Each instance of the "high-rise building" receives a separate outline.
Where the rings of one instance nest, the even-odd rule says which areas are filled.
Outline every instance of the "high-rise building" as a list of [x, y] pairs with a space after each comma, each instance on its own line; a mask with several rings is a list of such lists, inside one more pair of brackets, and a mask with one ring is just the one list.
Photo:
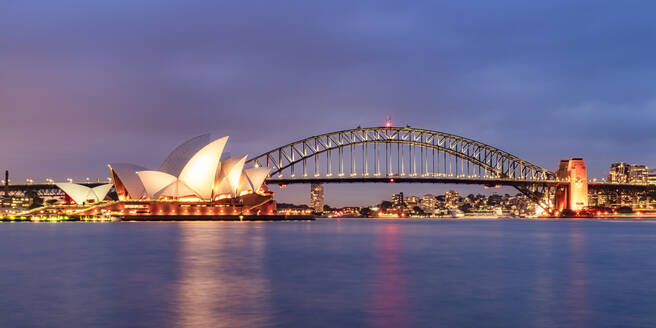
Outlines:
[[408, 196], [405, 202], [408, 207], [411, 208], [412, 208], [419, 205], [419, 201], [420, 201], [419, 197], [415, 196]]
[[608, 182], [619, 183], [627, 183], [629, 180], [629, 164], [622, 162], [618, 162], [616, 163], [612, 163], [609, 171]]
[[648, 172], [647, 183], [650, 184], [656, 184], [656, 169], [649, 169]]
[[310, 193], [311, 191], [310, 207], [316, 212], [323, 212], [324, 206], [324, 187], [323, 183], [312, 183]]
[[403, 192], [400, 192], [400, 193], [392, 195], [392, 202], [395, 208], [396, 207], [400, 207], [404, 206], [404, 196]]
[[613, 163], [609, 171], [608, 181], [616, 183], [632, 183], [643, 184], [648, 182], [649, 178], [649, 170], [646, 165], [638, 164], [628, 164], [624, 162], [620, 162], [616, 163]]
[[459, 193], [455, 191], [451, 190], [445, 193], [445, 204], [448, 206], [456, 206], [459, 200]]
[[434, 195], [430, 194], [425, 194], [422, 198], [421, 203], [421, 207], [424, 211], [428, 212], [432, 212], [436, 207], [437, 205], [437, 201]]
[[644, 184], [647, 183], [648, 177], [648, 168], [646, 165], [636, 164], [631, 164], [629, 167], [629, 182], [632, 183]]

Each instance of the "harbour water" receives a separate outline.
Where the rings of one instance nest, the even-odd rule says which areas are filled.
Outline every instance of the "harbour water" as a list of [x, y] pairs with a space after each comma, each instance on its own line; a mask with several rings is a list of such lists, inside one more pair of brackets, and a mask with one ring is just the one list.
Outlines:
[[653, 327], [656, 322], [656, 221], [546, 220], [491, 220], [323, 219], [312, 222], [13, 223], [0, 223], [0, 327]]

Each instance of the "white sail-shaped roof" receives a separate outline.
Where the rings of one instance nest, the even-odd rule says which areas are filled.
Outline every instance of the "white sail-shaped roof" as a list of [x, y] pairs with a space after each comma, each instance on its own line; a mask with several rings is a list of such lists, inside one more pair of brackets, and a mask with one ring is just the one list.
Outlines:
[[238, 191], [243, 167], [247, 157], [247, 155], [240, 157], [234, 157], [226, 160], [221, 163], [221, 168], [214, 191], [215, 194], [229, 193], [232, 195], [236, 195]]
[[232, 196], [232, 191], [231, 193], [232, 188], [230, 182], [226, 179], [218, 179], [214, 187], [214, 196], [222, 194], [231, 194]]
[[[243, 191], [259, 191], [269, 173], [269, 168], [252, 168], [244, 170], [244, 165], [248, 156], [233, 157], [221, 162], [223, 151], [228, 140], [227, 136], [216, 140], [203, 146], [190, 156], [191, 150], [195, 150], [207, 141], [208, 135], [203, 135], [185, 142], [174, 150], [162, 164], [160, 171], [148, 170], [141, 170], [134, 165], [125, 164], [121, 165], [115, 164], [118, 178], [124, 177], [127, 182], [125, 188], [131, 194], [139, 194], [139, 187], [143, 188], [141, 194], [147, 194], [150, 199], [158, 199], [164, 197], [171, 197], [176, 198], [190, 196], [197, 197], [203, 200], [211, 200], [213, 195], [229, 194], [236, 197]], [[137, 172], [133, 174], [138, 179], [130, 179], [130, 169]], [[189, 159], [184, 165], [180, 165], [185, 159]], [[171, 174], [179, 171], [179, 175]], [[134, 199], [141, 199], [135, 195]]]
[[270, 168], [258, 167], [256, 168], [251, 168], [244, 170], [243, 175], [247, 177], [247, 181], [250, 183], [250, 188], [253, 192], [257, 192], [260, 188], [264, 182], [270, 171]]
[[112, 188], [112, 184], [103, 184], [92, 188], [93, 193], [97, 196], [97, 201], [103, 201], [111, 189]]
[[197, 196], [196, 192], [189, 188], [185, 183], [180, 180], [176, 180], [176, 181], [167, 186], [155, 194], [153, 198], [158, 199], [161, 197], [173, 197], [178, 198], [176, 197], [193, 196]]
[[215, 181], [216, 174], [220, 168], [220, 158], [228, 138], [227, 136], [216, 140], [205, 146], [195, 154], [192, 157], [182, 170], [178, 178], [186, 184], [190, 188], [195, 191], [198, 196], [205, 200], [210, 200], [212, 196], [212, 192]]
[[242, 174], [240, 178], [238, 190], [238, 193], [241, 194], [242, 192], [252, 190], [252, 187], [250, 182], [246, 175], [242, 173]]
[[110, 170], [119, 178], [121, 183], [122, 183], [131, 199], [139, 200], [145, 193], [145, 189], [140, 179], [135, 172], [148, 170], [146, 168], [138, 165], [127, 163], [113, 163], [109, 165]]
[[210, 134], [205, 134], [193, 138], [176, 147], [166, 158], [160, 166], [159, 171], [167, 173], [177, 177], [180, 175], [183, 169], [190, 159], [202, 148], [210, 143]]
[[103, 201], [112, 186], [111, 184], [101, 185], [94, 188], [78, 184], [72, 183], [56, 183], [56, 186], [60, 188], [64, 192], [76, 203], [80, 205], [90, 201], [95, 202]]
[[177, 181], [176, 177], [164, 172], [156, 171], [140, 171], [136, 173], [141, 180], [145, 188], [146, 192], [151, 199], [157, 199], [156, 194], [168, 186]]

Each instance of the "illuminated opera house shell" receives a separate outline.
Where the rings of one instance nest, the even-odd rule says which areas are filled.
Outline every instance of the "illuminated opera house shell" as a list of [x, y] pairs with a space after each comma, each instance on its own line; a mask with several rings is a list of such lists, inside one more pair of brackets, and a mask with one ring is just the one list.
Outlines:
[[111, 188], [113, 184], [106, 184], [97, 186], [92, 188], [87, 186], [73, 183], [56, 183], [56, 186], [59, 188], [67, 195], [76, 203], [80, 205], [90, 203], [96, 203], [104, 200]]
[[137, 200], [145, 199], [156, 200], [164, 199], [169, 200], [199, 200], [210, 201], [222, 198], [237, 197], [244, 194], [259, 192], [270, 169], [265, 168], [255, 168], [243, 169], [247, 156], [231, 158], [221, 161], [221, 156], [228, 140], [227, 136], [210, 142], [209, 135], [205, 134], [192, 139], [175, 148], [167, 157], [158, 170], [149, 170], [138, 165], [122, 163], [114, 163], [109, 166], [119, 200]]

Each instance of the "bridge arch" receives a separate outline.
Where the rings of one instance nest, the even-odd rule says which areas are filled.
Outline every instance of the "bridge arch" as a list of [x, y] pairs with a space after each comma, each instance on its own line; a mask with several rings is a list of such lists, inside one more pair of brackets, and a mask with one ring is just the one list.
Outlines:
[[355, 176], [366, 177], [393, 177], [400, 176], [429, 177], [452, 176], [465, 178], [474, 176], [479, 177], [534, 181], [546, 181], [555, 179], [554, 173], [493, 146], [467, 138], [443, 132], [405, 127], [380, 127], [362, 128], [358, 128], [322, 134], [299, 140], [266, 152], [249, 160], [247, 164], [258, 167], [267, 167], [271, 169], [270, 178], [321, 176], [351, 177]]

